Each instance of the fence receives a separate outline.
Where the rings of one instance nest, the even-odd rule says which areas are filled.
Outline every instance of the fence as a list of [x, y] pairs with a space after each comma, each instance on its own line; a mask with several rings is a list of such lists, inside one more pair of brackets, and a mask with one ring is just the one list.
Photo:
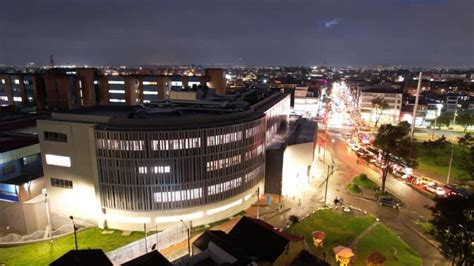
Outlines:
[[187, 239], [188, 235], [187, 227], [183, 224], [178, 224], [178, 225], [168, 228], [163, 231], [147, 236], [146, 241], [146, 249], [145, 246], [145, 239], [138, 240], [127, 245], [112, 251], [108, 252], [107, 255], [114, 264], [115, 265], [124, 263], [130, 260], [145, 254], [147, 252], [151, 251], [151, 247], [156, 244], [156, 249], [161, 250], [169, 247], [174, 245]]

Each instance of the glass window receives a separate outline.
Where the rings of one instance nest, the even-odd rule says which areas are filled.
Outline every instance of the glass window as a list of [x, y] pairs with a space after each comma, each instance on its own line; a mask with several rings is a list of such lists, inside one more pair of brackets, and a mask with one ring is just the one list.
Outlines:
[[46, 131], [44, 133], [44, 139], [48, 141], [65, 142], [67, 142], [67, 135], [62, 133]]
[[51, 186], [56, 187], [67, 188], [72, 189], [73, 187], [73, 182], [69, 180], [62, 179], [56, 178], [52, 178], [50, 179], [51, 183]]

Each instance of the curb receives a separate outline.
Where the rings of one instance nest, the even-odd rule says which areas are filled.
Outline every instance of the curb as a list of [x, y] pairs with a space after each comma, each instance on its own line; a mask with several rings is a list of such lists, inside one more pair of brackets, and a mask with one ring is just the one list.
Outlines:
[[277, 216], [281, 214], [290, 210], [291, 210], [291, 207], [287, 208], [282, 210], [283, 211], [278, 212], [275, 214], [271, 216], [265, 218], [264, 220], [267, 220], [272, 219], [272, 218]]
[[409, 229], [413, 231], [424, 240], [434, 247], [439, 250], [438, 244], [436, 243], [432, 240], [428, 238], [422, 233], [418, 230], [412, 226], [403, 219], [401, 219], [403, 224], [409, 228]]

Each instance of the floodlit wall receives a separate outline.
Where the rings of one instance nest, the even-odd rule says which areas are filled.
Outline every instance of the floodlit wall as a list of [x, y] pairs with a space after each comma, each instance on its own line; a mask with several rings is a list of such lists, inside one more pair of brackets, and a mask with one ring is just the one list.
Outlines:
[[[100, 207], [96, 198], [95, 181], [97, 176], [92, 167], [95, 157], [93, 150], [93, 124], [84, 124], [71, 122], [65, 123], [48, 120], [38, 120], [37, 125], [42, 155], [43, 167], [51, 213], [52, 216], [63, 216], [67, 218], [71, 215], [79, 219], [97, 221], [100, 213]], [[66, 137], [56, 139], [45, 139], [45, 132], [53, 132], [57, 134], [61, 134]], [[63, 225], [63, 219], [53, 219], [53, 228]]]

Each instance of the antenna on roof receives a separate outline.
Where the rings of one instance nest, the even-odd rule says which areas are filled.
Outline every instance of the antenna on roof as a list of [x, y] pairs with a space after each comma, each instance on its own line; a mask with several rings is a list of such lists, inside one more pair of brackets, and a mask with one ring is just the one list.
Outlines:
[[54, 68], [55, 64], [54, 58], [54, 54], [50, 54], [50, 58], [49, 63], [50, 61], [50, 67], [53, 68]]

